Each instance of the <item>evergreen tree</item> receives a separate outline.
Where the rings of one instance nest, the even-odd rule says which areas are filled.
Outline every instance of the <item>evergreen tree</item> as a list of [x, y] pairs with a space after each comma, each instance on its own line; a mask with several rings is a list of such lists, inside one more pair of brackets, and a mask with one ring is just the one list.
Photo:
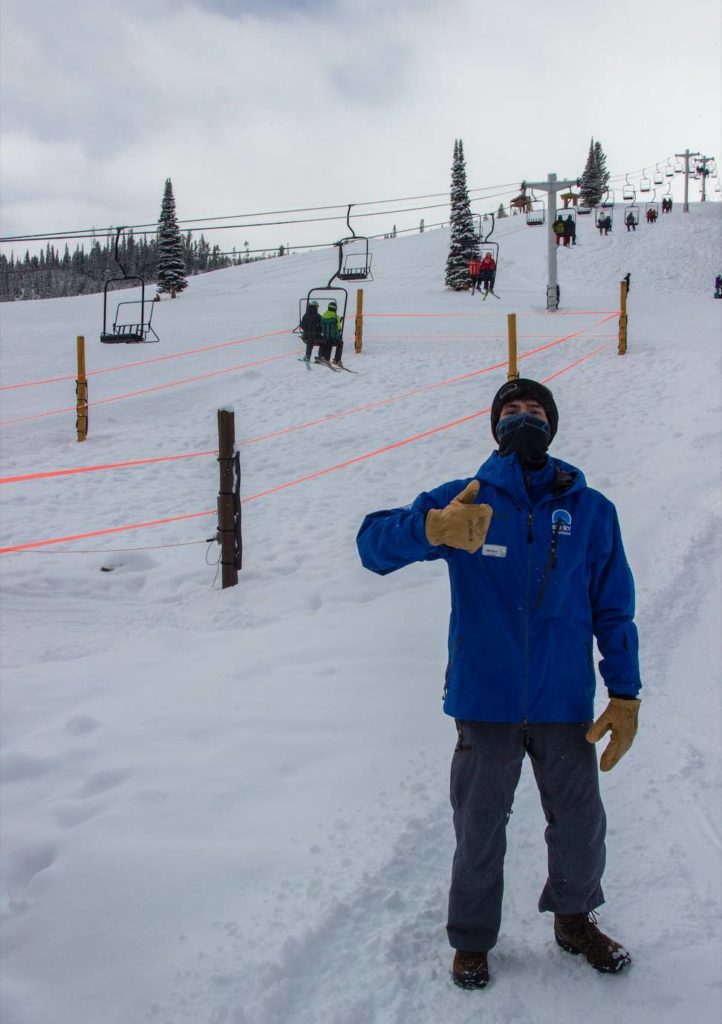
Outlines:
[[597, 205], [601, 196], [601, 190], [596, 172], [596, 168], [594, 142], [593, 137], [590, 142], [589, 150], [587, 160], [584, 169], [580, 179], [580, 203], [584, 206], [593, 207]]
[[158, 227], [158, 259], [157, 292], [162, 293], [169, 293], [173, 298], [187, 286], [183, 241], [178, 226], [171, 179], [166, 179]]
[[597, 173], [602, 191], [605, 192], [608, 188], [610, 174], [607, 169], [606, 158], [601, 144], [598, 140], [594, 145], [595, 164]]
[[468, 264], [470, 259], [479, 257], [479, 240], [475, 230], [470, 208], [466, 176], [466, 169], [462, 139], [455, 140], [451, 173], [451, 185], [450, 246], [446, 266], [445, 285], [457, 291], [467, 288], [469, 284]]
[[607, 189], [610, 176], [606, 166], [606, 157], [600, 142], [596, 142], [592, 137], [585, 167], [580, 180], [580, 201], [583, 205], [591, 207], [597, 206]]

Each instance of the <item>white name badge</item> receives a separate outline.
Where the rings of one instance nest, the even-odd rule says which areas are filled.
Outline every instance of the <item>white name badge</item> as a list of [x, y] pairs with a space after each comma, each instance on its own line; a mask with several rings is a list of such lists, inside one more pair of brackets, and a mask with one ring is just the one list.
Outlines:
[[507, 553], [507, 547], [502, 545], [484, 544], [482, 547], [482, 555], [501, 558], [506, 557]]

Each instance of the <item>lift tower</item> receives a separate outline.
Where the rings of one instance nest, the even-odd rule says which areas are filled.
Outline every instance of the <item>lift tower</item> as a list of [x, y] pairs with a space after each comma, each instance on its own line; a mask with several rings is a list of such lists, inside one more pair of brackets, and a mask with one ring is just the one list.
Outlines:
[[556, 173], [549, 173], [547, 180], [542, 182], [522, 182], [521, 189], [528, 188], [547, 192], [547, 215], [548, 259], [547, 311], [554, 311], [558, 308], [557, 285], [557, 251], [556, 238], [552, 226], [555, 219], [556, 201], [556, 192], [580, 185], [580, 179], [568, 180], [557, 180]]

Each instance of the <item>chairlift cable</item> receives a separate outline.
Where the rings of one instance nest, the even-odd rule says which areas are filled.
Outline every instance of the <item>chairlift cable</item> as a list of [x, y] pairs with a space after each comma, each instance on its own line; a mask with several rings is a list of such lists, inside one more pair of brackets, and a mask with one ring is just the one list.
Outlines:
[[[207, 224], [206, 230], [222, 230], [228, 228], [245, 228], [275, 226], [284, 226], [297, 223], [313, 223], [329, 220], [343, 219], [343, 214], [329, 217], [309, 218], [301, 218], [285, 221], [256, 222], [228, 225], [209, 223], [214, 221], [263, 216], [272, 216], [296, 212], [312, 212], [347, 208], [348, 204], [334, 204], [334, 205], [261, 212], [252, 214], [223, 215], [211, 218], [190, 218], [177, 221], [179, 225]], [[37, 241], [57, 241], [90, 238], [112, 237], [112, 233], [116, 230], [115, 226], [100, 228], [88, 228], [0, 237], [0, 243], [11, 243]], [[417, 199], [445, 197], [449, 195], [448, 190], [444, 192], [415, 196], [404, 197], [351, 204], [355, 206], [367, 206], [398, 202], [413, 201]], [[376, 216], [434, 208], [450, 204], [450, 200], [445, 203], [395, 210], [364, 213], [354, 215], [358, 217]], [[158, 221], [126, 225], [127, 230], [140, 233], [141, 238], [158, 231]], [[504, 183], [499, 185], [480, 187], [468, 190], [470, 192], [488, 192], [493, 189], [504, 189], [511, 186], [515, 183]], [[504, 192], [497, 192], [487, 196], [478, 196], [473, 201], [508, 194]], [[184, 229], [194, 231], [199, 229], [193, 227]]]

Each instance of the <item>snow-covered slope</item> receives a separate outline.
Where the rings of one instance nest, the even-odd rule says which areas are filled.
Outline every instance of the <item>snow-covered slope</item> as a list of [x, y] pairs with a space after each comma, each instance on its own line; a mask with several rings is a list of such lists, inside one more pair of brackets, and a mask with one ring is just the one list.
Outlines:
[[[333, 253], [298, 255], [193, 279], [182, 297], [156, 308], [160, 345], [131, 348], [99, 345], [100, 296], [3, 305], [0, 370], [2, 478], [204, 452], [184, 459], [0, 484], [2, 547], [213, 511], [217, 495], [216, 409], [233, 406], [243, 469], [244, 568], [237, 588], [219, 590], [214, 514], [2, 555], [3, 1021], [7, 1024], [435, 1024], [441, 1021], [535, 1024], [608, 1021], [712, 1024], [719, 1015], [719, 577], [720, 303], [711, 298], [719, 251], [719, 205], [699, 206], [604, 239], [581, 217], [577, 248], [559, 252], [562, 309], [545, 313], [546, 235], [515, 218], [500, 222], [499, 301], [444, 290], [445, 229], [374, 244], [374, 281], [366, 284], [364, 351], [345, 356], [356, 375], [303, 368], [293, 326], [300, 296], [332, 276]], [[503, 930], [492, 960], [493, 984], [482, 993], [462, 993], [452, 986], [443, 921], [453, 839], [446, 781], [455, 729], [440, 711], [449, 591], [442, 566], [421, 564], [380, 580], [359, 567], [353, 538], [366, 511], [408, 502], [422, 489], [474, 471], [492, 448], [485, 409], [505, 376], [507, 316], [517, 312], [522, 373], [551, 381], [562, 414], [554, 453], [582, 466], [589, 481], [616, 502], [637, 583], [644, 689], [640, 734], [630, 755], [602, 782], [610, 825], [603, 925], [633, 951], [635, 968], [622, 978], [601, 977], [559, 951], [536, 902], [545, 877], [544, 823], [530, 770], [523, 773], [510, 826]], [[89, 439], [78, 445], [73, 425], [75, 336], [87, 337], [91, 405]], [[615, 353], [619, 279], [631, 271], [629, 354]]]

